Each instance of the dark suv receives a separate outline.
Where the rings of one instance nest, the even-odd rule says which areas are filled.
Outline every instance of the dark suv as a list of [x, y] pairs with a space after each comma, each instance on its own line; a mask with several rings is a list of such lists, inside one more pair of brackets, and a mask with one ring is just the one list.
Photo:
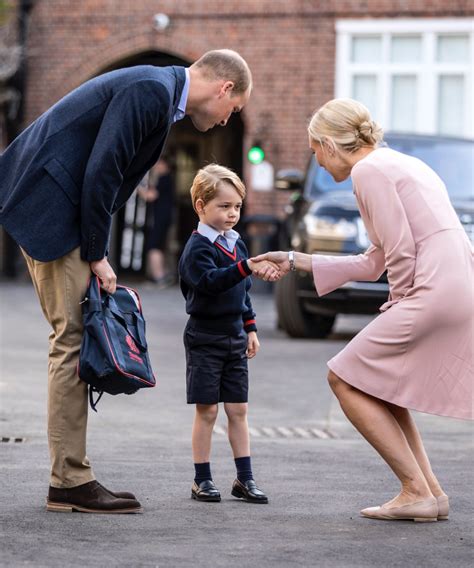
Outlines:
[[[341, 183], [336, 183], [329, 174], [312, 159], [309, 164], [305, 175], [297, 170], [283, 170], [277, 174], [276, 189], [295, 191], [287, 208], [287, 215], [283, 225], [281, 250], [293, 249], [302, 252], [334, 255], [360, 254], [368, 247], [369, 241], [357, 208], [350, 178]], [[375, 314], [388, 295], [388, 285], [385, 273], [378, 282], [351, 282], [321, 298], [316, 296], [312, 275], [304, 272], [293, 272], [276, 284], [275, 294], [279, 326], [293, 337], [326, 337], [332, 330], [337, 314]], [[458, 139], [416, 135], [386, 134], [385, 141], [389, 147], [421, 159], [436, 171], [446, 184], [451, 200], [470, 239], [474, 242], [474, 140]]]

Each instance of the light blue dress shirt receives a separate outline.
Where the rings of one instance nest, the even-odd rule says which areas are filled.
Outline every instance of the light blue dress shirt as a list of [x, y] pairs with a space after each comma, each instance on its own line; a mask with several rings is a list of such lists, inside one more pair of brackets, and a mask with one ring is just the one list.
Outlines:
[[225, 231], [223, 235], [218, 231], [206, 224], [199, 222], [197, 232], [209, 239], [212, 243], [217, 242], [226, 248], [229, 252], [233, 252], [236, 242], [240, 237], [239, 233], [233, 230]]
[[173, 123], [177, 122], [185, 117], [186, 106], [189, 93], [190, 80], [189, 69], [185, 68], [186, 79], [178, 106], [178, 107], [173, 118]]

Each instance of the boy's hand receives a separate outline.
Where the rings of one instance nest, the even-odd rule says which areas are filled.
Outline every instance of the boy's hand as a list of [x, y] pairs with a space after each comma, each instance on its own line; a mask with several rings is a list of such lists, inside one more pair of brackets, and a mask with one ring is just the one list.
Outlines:
[[257, 353], [259, 349], [260, 346], [259, 341], [257, 337], [257, 333], [254, 331], [250, 331], [248, 334], [247, 356], [249, 359], [254, 357]]
[[265, 260], [257, 262], [254, 260], [247, 259], [247, 263], [253, 274], [257, 276], [263, 280], [272, 282], [276, 281], [280, 279], [282, 275], [279, 266], [271, 261]]
[[[260, 267], [263, 260], [264, 261], [270, 262], [278, 267], [280, 272], [280, 277], [286, 276], [290, 270], [288, 252], [279, 251], [277, 252], [268, 252], [252, 258], [249, 260], [253, 263], [258, 263], [257, 266]], [[260, 277], [260, 271], [258, 268], [256, 275]]]

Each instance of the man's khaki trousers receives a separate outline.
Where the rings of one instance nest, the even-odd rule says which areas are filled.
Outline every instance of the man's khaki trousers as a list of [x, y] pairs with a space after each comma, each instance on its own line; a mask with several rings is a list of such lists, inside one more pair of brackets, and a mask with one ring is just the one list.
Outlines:
[[70, 488], [89, 482], [94, 478], [86, 453], [86, 437], [88, 406], [87, 385], [78, 378], [77, 367], [82, 335], [81, 302], [85, 295], [90, 275], [90, 266], [80, 258], [80, 250], [78, 248], [58, 259], [50, 262], [42, 262], [32, 259], [23, 251], [33, 283], [39, 298], [43, 312], [52, 329], [49, 340], [48, 383], [48, 437], [51, 461], [51, 486], [58, 488]]

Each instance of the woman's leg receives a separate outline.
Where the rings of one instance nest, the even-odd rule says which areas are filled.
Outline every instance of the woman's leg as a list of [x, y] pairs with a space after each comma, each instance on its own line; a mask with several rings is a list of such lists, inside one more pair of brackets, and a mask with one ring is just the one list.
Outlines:
[[421, 469], [433, 495], [437, 497], [441, 496], [445, 494], [432, 470], [430, 462], [423, 444], [422, 439], [415, 422], [408, 410], [390, 403], [386, 403], [388, 408], [395, 418], [403, 432], [412, 451]]
[[330, 370], [328, 377], [329, 384], [339, 401], [342, 409], [349, 420], [382, 457], [398, 477], [402, 485], [401, 493], [386, 505], [395, 507], [425, 499], [433, 496], [422, 471], [399, 424], [385, 402], [369, 395], [349, 385]]
[[250, 456], [250, 446], [248, 424], [247, 418], [248, 404], [246, 403], [224, 403], [224, 407], [228, 418], [228, 433], [229, 441], [233, 451], [234, 458]]
[[165, 276], [164, 259], [164, 255], [162, 251], [158, 249], [150, 249], [147, 256], [148, 266], [147, 266], [149, 274], [153, 279], [159, 280]]
[[196, 404], [196, 409], [193, 426], [192, 435], [192, 443], [193, 459], [194, 463], [206, 463], [210, 461], [211, 443], [213, 429], [218, 413], [218, 404], [207, 405], [201, 404]]

